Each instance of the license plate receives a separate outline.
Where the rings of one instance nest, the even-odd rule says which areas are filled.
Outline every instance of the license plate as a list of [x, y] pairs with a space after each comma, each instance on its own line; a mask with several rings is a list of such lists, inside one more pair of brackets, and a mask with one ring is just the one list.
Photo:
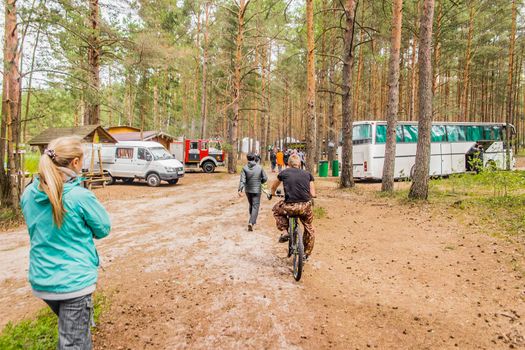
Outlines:
[[178, 175], [180, 175], [184, 174], [184, 171], [180, 171], [179, 170]]

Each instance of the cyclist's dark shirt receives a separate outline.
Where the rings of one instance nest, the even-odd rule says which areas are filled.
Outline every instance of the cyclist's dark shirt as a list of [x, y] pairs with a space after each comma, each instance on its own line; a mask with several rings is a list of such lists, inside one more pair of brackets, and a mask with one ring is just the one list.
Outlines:
[[285, 202], [290, 203], [307, 202], [311, 200], [310, 189], [310, 182], [314, 181], [314, 177], [308, 172], [300, 169], [294, 168], [289, 168], [279, 173], [278, 177], [279, 181], [283, 182], [285, 193]]

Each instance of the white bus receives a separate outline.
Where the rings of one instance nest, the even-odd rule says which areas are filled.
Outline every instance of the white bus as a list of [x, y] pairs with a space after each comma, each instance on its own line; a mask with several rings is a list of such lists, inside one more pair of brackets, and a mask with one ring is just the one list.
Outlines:
[[[485, 166], [494, 166], [503, 169], [506, 163], [505, 138], [505, 123], [499, 123], [437, 122], [433, 122], [431, 133], [431, 151], [430, 176], [444, 176], [471, 170], [469, 160], [474, 154], [474, 149], [481, 149], [481, 152], [477, 153]], [[353, 123], [353, 174], [356, 179], [382, 179], [385, 151], [387, 124], [383, 121], [363, 121]], [[418, 127], [417, 122], [398, 122], [396, 133], [396, 144], [395, 178], [404, 178], [411, 177], [414, 171], [418, 134]], [[515, 160], [511, 148], [511, 167], [515, 167]], [[341, 147], [339, 147], [339, 159], [341, 162]], [[513, 133], [515, 127], [511, 126]]]

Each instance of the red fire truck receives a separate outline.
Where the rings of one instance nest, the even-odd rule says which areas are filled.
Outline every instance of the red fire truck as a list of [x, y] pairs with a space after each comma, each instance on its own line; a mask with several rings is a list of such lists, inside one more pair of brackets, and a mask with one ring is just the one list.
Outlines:
[[201, 168], [206, 173], [212, 173], [218, 165], [223, 167], [226, 155], [222, 148], [222, 144], [220, 140], [200, 140], [184, 139], [182, 140], [173, 142], [170, 146], [170, 150], [177, 160], [180, 160], [186, 168]]

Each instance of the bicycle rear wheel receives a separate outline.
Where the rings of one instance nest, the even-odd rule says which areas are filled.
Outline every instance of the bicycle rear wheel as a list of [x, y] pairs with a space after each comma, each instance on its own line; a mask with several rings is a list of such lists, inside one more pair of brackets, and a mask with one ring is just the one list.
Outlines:
[[303, 233], [298, 224], [295, 231], [293, 235], [294, 246], [293, 263], [293, 274], [296, 281], [300, 280], [302, 275], [304, 260], [304, 252]]

